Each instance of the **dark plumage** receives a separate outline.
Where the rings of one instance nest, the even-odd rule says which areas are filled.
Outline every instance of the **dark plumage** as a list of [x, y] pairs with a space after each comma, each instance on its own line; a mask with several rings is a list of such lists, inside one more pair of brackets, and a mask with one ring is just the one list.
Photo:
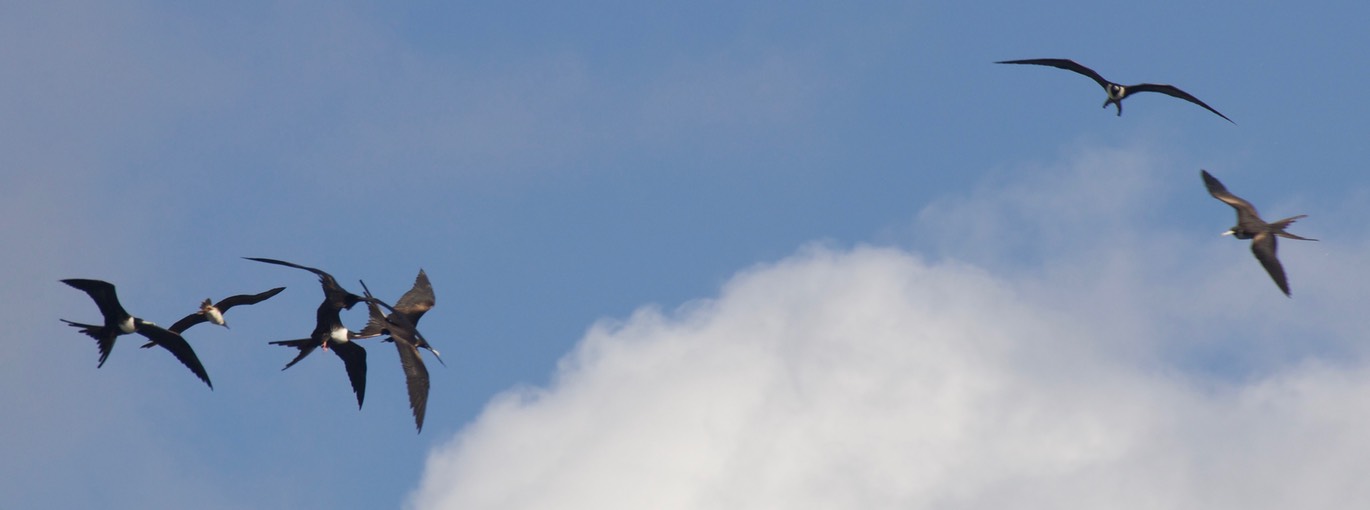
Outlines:
[[[254, 295], [237, 295], [226, 298], [215, 304], [208, 298], [201, 303], [200, 310], [186, 316], [179, 320], [167, 329], [178, 334], [195, 325], [206, 322], [229, 328], [223, 316], [230, 308], [240, 305], [252, 305], [268, 299], [284, 290], [284, 287], [279, 287]], [[144, 348], [149, 348], [155, 344], [150, 342], [140, 346]]]
[[[435, 305], [435, 298], [431, 284], [425, 273], [421, 268], [411, 289], [404, 294], [392, 309], [392, 315], [399, 314], [411, 324], [417, 325], [421, 317]], [[370, 338], [381, 334], [381, 326], [373, 320], [367, 324], [357, 335], [361, 338]], [[445, 366], [438, 351], [421, 338], [417, 338], [417, 347], [426, 349], [433, 353], [436, 359]]]
[[104, 319], [103, 325], [84, 324], [61, 319], [64, 322], [74, 327], [80, 328], [82, 332], [96, 340], [100, 356], [98, 367], [102, 367], [109, 356], [116, 339], [120, 335], [136, 333], [148, 339], [152, 345], [158, 345], [166, 349], [212, 389], [212, 384], [206, 371], [191, 347], [178, 333], [164, 329], [151, 322], [132, 316], [126, 312], [118, 300], [114, 285], [104, 281], [87, 279], [64, 279], [63, 283], [87, 293], [96, 303]]
[[316, 313], [316, 325], [309, 338], [269, 342], [270, 344], [298, 348], [299, 352], [282, 370], [288, 369], [321, 346], [326, 350], [332, 350], [343, 362], [360, 409], [364, 400], [366, 380], [366, 350], [352, 341], [359, 335], [348, 330], [341, 322], [340, 311], [351, 307], [364, 299], [343, 289], [330, 274], [317, 269], [272, 259], [244, 257], [251, 260], [303, 269], [317, 274], [325, 296]]
[[350, 309], [357, 303], [364, 299], [360, 296], [350, 293], [341, 287], [333, 276], [321, 270], [284, 261], [266, 258], [243, 257], [246, 259], [301, 269], [317, 274], [325, 296], [324, 303], [328, 306], [339, 310], [344, 309]]
[[1121, 100], [1139, 92], [1156, 92], [1185, 100], [1202, 107], [1230, 122], [1234, 122], [1224, 115], [1192, 95], [1172, 85], [1144, 83], [1126, 86], [1107, 80], [1093, 70], [1068, 59], [1047, 58], [1003, 61], [995, 62], [999, 64], [1019, 64], [1048, 66], [1072, 71], [1092, 79], [1105, 89], [1108, 98], [1103, 105], [1106, 109], [1111, 103], [1117, 107], [1117, 115], [1120, 116], [1122, 111]]
[[[396, 347], [405, 376], [410, 405], [415, 421], [417, 430], [421, 432], [426, 411], [426, 405], [430, 384], [429, 374], [418, 350], [419, 345], [427, 345], [427, 342], [410, 319], [411, 315], [403, 312], [374, 297], [362, 281], [362, 285], [368, 303], [369, 321], [364, 331], [368, 330], [389, 335]], [[379, 306], [383, 306], [392, 312], [387, 315], [382, 314]], [[426, 278], [421, 271], [420, 277], [426, 285]], [[422, 311], [416, 315], [422, 316]]]
[[188, 315], [179, 320], [167, 329], [174, 332], [181, 333], [193, 326], [204, 322], [208, 322], [229, 328], [223, 316], [231, 307], [242, 305], [253, 305], [270, 298], [283, 291], [286, 287], [277, 287], [261, 293], [249, 295], [245, 294], [235, 295], [224, 299], [212, 305], [210, 299], [204, 300], [199, 311]]
[[1232, 235], [1238, 239], [1250, 239], [1252, 252], [1284, 294], [1289, 297], [1290, 291], [1285, 272], [1276, 255], [1277, 247], [1276, 236], [1299, 240], [1316, 241], [1316, 239], [1305, 238], [1283, 231], [1287, 226], [1306, 215], [1299, 215], [1268, 223], [1260, 218], [1255, 207], [1245, 200], [1229, 192], [1223, 184], [1205, 170], [1201, 170], [1201, 176], [1210, 195], [1232, 207], [1236, 212], [1238, 224], [1222, 234]]

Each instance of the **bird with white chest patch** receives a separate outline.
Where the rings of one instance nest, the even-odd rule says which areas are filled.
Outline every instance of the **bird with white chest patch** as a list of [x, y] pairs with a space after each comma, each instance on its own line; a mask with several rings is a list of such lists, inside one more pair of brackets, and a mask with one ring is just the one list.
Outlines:
[[1145, 83], [1127, 86], [1107, 80], [1093, 70], [1069, 59], [1047, 58], [1003, 61], [995, 62], [999, 64], [1014, 64], [1047, 66], [1068, 70], [1089, 77], [1105, 89], [1108, 98], [1103, 104], [1104, 109], [1113, 104], [1117, 110], [1117, 116], [1121, 116], [1122, 108], [1122, 100], [1136, 93], [1143, 92], [1152, 92], [1161, 93], [1187, 101], [1202, 107], [1230, 122], [1236, 123], [1230, 119], [1194, 96], [1172, 85]]
[[1244, 240], [1251, 240], [1251, 251], [1279, 288], [1286, 296], [1290, 296], [1290, 289], [1284, 269], [1276, 255], [1277, 249], [1276, 237], [1310, 241], [1318, 240], [1298, 236], [1284, 231], [1288, 226], [1297, 220], [1307, 216], [1299, 215], [1268, 223], [1260, 218], [1255, 207], [1249, 202], [1229, 192], [1221, 182], [1205, 170], [1201, 170], [1201, 176], [1210, 195], [1232, 207], [1237, 214], [1237, 224], [1221, 234]]
[[306, 357], [317, 348], [331, 350], [342, 360], [360, 409], [364, 401], [367, 369], [365, 349], [350, 340], [358, 337], [341, 323], [340, 311], [350, 308], [365, 298], [344, 290], [332, 275], [318, 269], [273, 259], [246, 257], [251, 260], [301, 269], [315, 273], [319, 278], [325, 296], [316, 312], [316, 324], [309, 338], [269, 342], [270, 344], [296, 348], [300, 351], [282, 370], [288, 369]]
[[151, 345], [161, 346], [170, 352], [200, 379], [212, 389], [212, 384], [203, 366], [191, 347], [178, 333], [160, 327], [153, 323], [133, 316], [126, 311], [119, 302], [114, 285], [104, 281], [88, 279], [64, 279], [63, 283], [85, 292], [94, 300], [102, 315], [104, 320], [102, 325], [86, 324], [60, 319], [64, 322], [74, 327], [80, 328], [81, 332], [95, 339], [100, 355], [98, 367], [102, 367], [107, 359], [118, 336], [136, 333], [148, 339]]

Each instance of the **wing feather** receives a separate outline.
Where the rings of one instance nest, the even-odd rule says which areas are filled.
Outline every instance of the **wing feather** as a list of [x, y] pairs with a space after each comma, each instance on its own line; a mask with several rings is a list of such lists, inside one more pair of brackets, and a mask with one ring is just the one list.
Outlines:
[[1014, 64], [1037, 65], [1048, 66], [1072, 71], [1090, 78], [1106, 89], [1111, 82], [1105, 79], [1095, 71], [1074, 61], [1069, 59], [1049, 58], [1031, 59], [1000, 61], [995, 63], [1004, 64]]
[[1125, 87], [1125, 91], [1124, 98], [1138, 92], [1153, 92], [1160, 93], [1185, 100], [1202, 107], [1213, 113], [1234, 124], [1235, 122], [1194, 96], [1172, 85], [1144, 83]]
[[359, 410], [362, 406], [366, 388], [367, 356], [364, 348], [354, 342], [339, 342], [330, 344], [331, 349], [344, 363], [348, 378], [357, 398]]
[[1276, 237], [1267, 232], [1260, 232], [1252, 238], [1251, 249], [1254, 255], [1262, 265], [1280, 289], [1287, 296], [1291, 295], [1285, 272], [1276, 255], [1277, 247]]
[[1205, 170], [1201, 170], [1201, 174], [1209, 194], [1215, 198], [1229, 205], [1235, 209], [1238, 217], [1238, 223], [1243, 224], [1252, 220], [1261, 221], [1255, 207], [1249, 202], [1229, 192], [1221, 182]]
[[169, 351], [184, 365], [192, 371], [195, 375], [212, 389], [212, 384], [206, 371], [190, 345], [179, 334], [149, 323], [143, 322], [138, 327], [136, 332]]

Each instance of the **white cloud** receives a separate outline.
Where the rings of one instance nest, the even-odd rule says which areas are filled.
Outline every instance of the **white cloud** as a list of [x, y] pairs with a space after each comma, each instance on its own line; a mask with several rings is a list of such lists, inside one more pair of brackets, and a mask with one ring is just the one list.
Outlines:
[[[1151, 203], [1139, 197], [1159, 191], [1138, 151], [1089, 151], [1010, 193], [989, 191], [975, 203], [1005, 203], [1037, 233], [1069, 221], [1055, 248], [1043, 250], [1043, 267], [1027, 276], [949, 260], [929, 261], [904, 250], [863, 246], [850, 249], [812, 246], [785, 260], [743, 271], [715, 299], [693, 302], [670, 314], [646, 307], [626, 320], [597, 323], [565, 361], [550, 388], [520, 388], [497, 396], [473, 424], [430, 456], [425, 474], [410, 503], [414, 508], [703, 509], [730, 508], [1236, 508], [1349, 507], [1370, 502], [1370, 488], [1358, 480], [1370, 464], [1370, 442], [1362, 431], [1370, 413], [1370, 372], [1358, 358], [1338, 360], [1320, 355], [1330, 343], [1353, 353], [1357, 319], [1335, 321], [1355, 303], [1321, 303], [1328, 310], [1313, 310], [1282, 297], [1252, 270], [1233, 278], [1230, 258], [1257, 267], [1244, 248], [1224, 250], [1154, 228], [1132, 232], [1117, 228]], [[1347, 253], [1328, 258], [1341, 268], [1300, 268], [1299, 274], [1342, 271], [1344, 283], [1366, 280]], [[1115, 200], [1090, 200], [1093, 178], [1125, 183]], [[957, 208], [966, 224], [992, 232], [994, 211]], [[1273, 298], [1228, 301], [1234, 282]], [[1291, 347], [1305, 330], [1325, 348]], [[1273, 354], [1259, 364], [1243, 358], [1247, 348]], [[1237, 370], [1195, 354], [1236, 359]], [[1242, 321], [1278, 309], [1267, 325]], [[1310, 276], [1306, 293], [1316, 295], [1323, 282]], [[1072, 236], [1083, 230], [1105, 232], [1098, 238]], [[1108, 177], [1085, 168], [1109, 168]]]

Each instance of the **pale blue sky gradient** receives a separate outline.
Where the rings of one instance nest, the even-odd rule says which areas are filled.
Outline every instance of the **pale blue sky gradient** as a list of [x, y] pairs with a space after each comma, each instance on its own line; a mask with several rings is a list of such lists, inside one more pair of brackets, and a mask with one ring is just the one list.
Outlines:
[[[1227, 262], [1251, 310], [1292, 316], [1278, 331], [1310, 331], [1297, 346], [1266, 339], [1253, 352], [1241, 343], [1252, 326], [1185, 348], [1166, 342], [1167, 367], [1240, 379], [1269, 366], [1312, 355], [1344, 356], [1346, 339], [1318, 327], [1319, 309], [1342, 309], [1365, 293], [1335, 285], [1366, 278], [1319, 273], [1367, 247], [1366, 84], [1367, 5], [1355, 2], [1225, 8], [1184, 2], [1019, 4], [708, 2], [659, 7], [630, 2], [552, 3], [345, 2], [209, 4], [60, 2], [8, 5], [0, 22], [0, 234], [0, 294], [9, 331], [0, 363], [0, 508], [391, 508], [415, 490], [429, 450], [461, 432], [496, 393], [525, 385], [543, 385], [596, 321], [712, 296], [740, 270], [783, 259], [809, 243], [890, 245], [935, 260], [962, 260], [1000, 278], [1031, 281], [1047, 292], [1070, 273], [1051, 261], [1100, 246], [1095, 236], [1145, 232], [1144, 253], [1118, 266], [1189, 272]], [[282, 373], [293, 353], [265, 342], [308, 335], [321, 293], [312, 274], [243, 260], [244, 256], [279, 258], [324, 269], [355, 292], [360, 277], [383, 299], [395, 300], [423, 267], [432, 279], [438, 302], [421, 327], [449, 364], [429, 363], [433, 381], [425, 431], [415, 436], [392, 347], [368, 343], [371, 367], [366, 407], [358, 412], [337, 358], [319, 354]], [[164, 352], [142, 351], [125, 338], [99, 371], [93, 343], [57, 320], [95, 321], [94, 303], [57, 280], [77, 277], [110, 280], [134, 315], [169, 325], [201, 300], [288, 286], [276, 299], [228, 313], [231, 330], [200, 326], [186, 333], [216, 384], [211, 393]], [[1269, 217], [1310, 214], [1290, 230], [1322, 242], [1281, 244], [1295, 299], [1281, 297], [1243, 245], [1215, 235], [1233, 224], [1232, 212], [1205, 194], [1198, 169], [1207, 168]], [[1235, 120], [1235, 126], [1193, 105], [1153, 93], [1128, 98], [1122, 118], [1102, 108], [1104, 92], [1084, 77], [1056, 69], [991, 64], [1000, 59], [1071, 57], [1115, 81], [1174, 83]], [[1215, 325], [1194, 317], [1155, 326], [1158, 336], [1224, 330], [1244, 318], [1234, 312]], [[1115, 179], [1089, 161], [1136, 164]], [[1070, 203], [1052, 203], [1056, 185], [1076, 186]], [[343, 317], [355, 329], [365, 322], [360, 307]]]

